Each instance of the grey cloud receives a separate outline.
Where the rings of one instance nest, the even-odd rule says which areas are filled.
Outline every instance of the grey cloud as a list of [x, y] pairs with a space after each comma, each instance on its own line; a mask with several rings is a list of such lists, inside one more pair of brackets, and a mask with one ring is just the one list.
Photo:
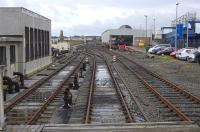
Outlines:
[[[156, 26], [158, 30], [162, 26], [170, 26], [171, 20], [175, 18], [175, 11], [176, 5], [175, 5], [177, 1], [171, 0], [113, 0], [102, 0], [100, 1], [92, 0], [38, 0], [8, 0], [2, 1], [0, 3], [1, 6], [22, 6], [43, 15], [49, 17], [52, 21], [52, 35], [59, 35], [61, 28], [64, 30], [65, 35], [100, 35], [104, 30], [112, 28], [118, 28], [120, 25], [127, 24], [131, 25], [133, 27], [140, 28], [140, 24], [144, 29], [145, 21], [144, 15], [148, 15], [148, 27], [151, 28], [153, 23], [153, 18], [156, 18]], [[98, 20], [89, 25], [84, 25], [80, 23], [71, 27], [59, 26], [60, 27], [53, 25], [56, 23], [63, 22], [67, 25], [71, 22], [71, 18], [75, 18], [79, 15], [76, 11], [78, 8], [78, 6], [85, 6], [95, 11], [96, 8], [107, 7], [112, 7], [125, 9], [128, 12], [133, 9], [137, 12], [124, 18], [114, 17], [110, 20], [105, 22]], [[177, 0], [181, 3], [179, 7], [179, 16], [189, 11], [194, 10], [199, 13], [200, 9], [199, 4], [199, 0]], [[59, 7], [63, 7], [66, 8], [63, 12]]]

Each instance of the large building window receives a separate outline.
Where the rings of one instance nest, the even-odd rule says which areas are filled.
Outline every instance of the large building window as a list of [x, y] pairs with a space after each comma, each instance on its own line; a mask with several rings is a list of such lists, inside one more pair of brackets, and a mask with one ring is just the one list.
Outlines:
[[38, 57], [41, 58], [41, 52], [42, 50], [41, 51], [42, 45], [41, 47], [42, 43], [41, 34], [41, 30], [38, 30]]
[[29, 28], [27, 27], [25, 27], [25, 42], [26, 56], [26, 62], [30, 61], [29, 60], [29, 52], [30, 54], [29, 47]]
[[45, 53], [45, 31], [42, 30], [42, 57], [44, 57]]
[[46, 57], [48, 53], [47, 49], [48, 51], [48, 44], [47, 31], [45, 31], [45, 55]]
[[16, 62], [16, 56], [15, 51], [15, 47], [16, 46], [12, 45], [10, 47], [10, 63], [13, 64]]
[[0, 65], [6, 65], [6, 47], [4, 46], [0, 46]]
[[49, 39], [50, 41], [49, 36], [49, 31], [47, 31], [47, 56], [49, 56], [49, 52], [50, 44]]
[[38, 57], [38, 30], [36, 29], [34, 29], [34, 34], [35, 40], [34, 38], [35, 48], [35, 59], [39, 58]]
[[49, 31], [45, 31], [40, 29], [32, 28], [25, 27], [25, 37], [26, 53], [26, 62], [30, 61], [31, 60], [37, 59], [42, 57], [49, 56], [49, 49], [50, 45], [49, 38]]
[[50, 37], [49, 35], [49, 31], [45, 31], [40, 29], [25, 27], [25, 41], [26, 57], [26, 62], [28, 62], [28, 61], [40, 58], [47, 56], [49, 56], [49, 50], [50, 46], [49, 37]]
[[33, 30], [33, 28], [30, 28], [30, 59], [33, 60], [34, 58], [34, 44], [33, 40], [34, 36], [32, 35], [34, 35]]

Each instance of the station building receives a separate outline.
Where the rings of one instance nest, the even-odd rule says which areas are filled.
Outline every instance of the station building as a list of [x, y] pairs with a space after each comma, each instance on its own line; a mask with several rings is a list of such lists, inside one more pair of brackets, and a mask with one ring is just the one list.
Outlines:
[[51, 20], [43, 16], [21, 7], [1, 7], [0, 10], [0, 66], [4, 66], [4, 76], [12, 77], [14, 72], [20, 72], [26, 75], [30, 74], [46, 66], [52, 62], [50, 54], [50, 47], [51, 25]]
[[127, 25], [123, 25], [116, 29], [110, 29], [103, 32], [101, 36], [102, 42], [102, 43], [107, 44], [117, 45], [118, 44], [121, 42], [123, 42], [127, 45], [125, 46], [131, 46], [135, 45], [137, 46], [141, 44], [150, 44], [152, 40], [152, 32], [151, 30], [147, 30], [147, 34], [146, 35], [146, 30], [140, 29], [133, 29], [131, 26]]

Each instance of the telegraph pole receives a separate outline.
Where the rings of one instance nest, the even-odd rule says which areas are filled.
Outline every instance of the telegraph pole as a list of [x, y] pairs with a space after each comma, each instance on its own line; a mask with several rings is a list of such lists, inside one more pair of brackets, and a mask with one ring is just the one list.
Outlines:
[[145, 15], [146, 21], [146, 40], [145, 38], [146, 42], [147, 44], [147, 17], [149, 16]]
[[189, 45], [188, 43], [189, 41], [189, 26], [188, 28], [189, 24], [189, 12], [187, 15], [186, 21], [187, 27], [186, 25], [187, 29], [187, 38], [186, 47], [190, 46]]
[[154, 37], [155, 35], [155, 31], [156, 33], [155, 29], [156, 30], [155, 27], [156, 22], [155, 24], [155, 18], [153, 19], [154, 23]]

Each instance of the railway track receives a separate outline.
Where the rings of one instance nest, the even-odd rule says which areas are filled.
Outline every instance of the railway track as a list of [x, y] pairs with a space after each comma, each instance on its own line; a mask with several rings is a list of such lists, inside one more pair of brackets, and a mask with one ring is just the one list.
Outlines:
[[21, 101], [27, 96], [30, 94], [40, 86], [46, 81], [50, 79], [50, 78], [56, 74], [70, 63], [70, 61], [74, 59], [76, 57], [78, 57], [73, 55], [65, 58], [62, 58], [62, 60], [60, 59], [57, 60], [52, 64], [45, 70], [42, 71], [34, 77], [39, 78], [41, 79], [35, 79], [40, 81], [38, 81], [32, 85], [27, 89], [25, 90], [17, 96], [15, 97], [5, 104], [4, 109], [5, 113], [9, 112], [13, 107], [15, 107], [16, 104]]
[[7, 123], [8, 124], [12, 124], [16, 125], [21, 124], [35, 124], [36, 121], [40, 118], [42, 114], [45, 115], [45, 111], [46, 110], [48, 111], [46, 114], [50, 114], [52, 113], [47, 110], [49, 110], [49, 108], [52, 110], [51, 106], [56, 107], [56, 105], [52, 105], [53, 103], [57, 104], [54, 102], [52, 102], [53, 100], [60, 99], [60, 94], [65, 87], [66, 86], [66, 82], [70, 77], [77, 69], [80, 65], [83, 60], [83, 55], [82, 57], [78, 58], [80, 57], [71, 58], [71, 61], [70, 61], [66, 64], [62, 66], [62, 68], [53, 73], [52, 74], [51, 76], [42, 81], [40, 85], [35, 86], [36, 88], [28, 93], [18, 100], [15, 101], [18, 102], [12, 105], [12, 109], [9, 109], [9, 111], [6, 111]]
[[[112, 74], [112, 76], [121, 94], [124, 99], [124, 103], [128, 104], [126, 109], [128, 109], [130, 111], [129, 114], [135, 122], [144, 122], [149, 121], [149, 120], [145, 114], [142, 108], [136, 98], [131, 92], [131, 86], [127, 85], [127, 84], [124, 79], [121, 75], [123, 73], [118, 72], [116, 68], [113, 66], [109, 66], [109, 70]], [[108, 65], [108, 59], [113, 59], [108, 57], [110, 57], [110, 55], [107, 56], [106, 54], [101, 52], [96, 51], [93, 53], [96, 53], [99, 57], [103, 57], [106, 61]], [[98, 53], [100, 54], [97, 54]]]
[[83, 122], [83, 120], [87, 106], [87, 102], [89, 93], [88, 91], [91, 83], [93, 81], [91, 81], [93, 70], [92, 71], [94, 64], [95, 64], [93, 60], [93, 56], [90, 56], [89, 58], [89, 62], [91, 63], [87, 64], [86, 72], [84, 73], [83, 74], [84, 78], [80, 78], [83, 79], [79, 81], [82, 81], [78, 83], [80, 83], [80, 87], [77, 92], [77, 96], [74, 101], [74, 105], [72, 113], [68, 122], [66, 123], [71, 124], [82, 124]]
[[[167, 80], [157, 74], [150, 71], [141, 65], [129, 59], [124, 56], [117, 54], [118, 58], [118, 59], [117, 63], [120, 63], [124, 68], [125, 69], [129, 70], [143, 85], [141, 88], [141, 92], [143, 92], [142, 94], [152, 98], [154, 98], [155, 102], [161, 102], [161, 106], [156, 106], [160, 108], [159, 111], [163, 114], [161, 115], [164, 121], [180, 121], [178, 120], [185, 121], [199, 121], [200, 117], [200, 101], [199, 99], [175, 84], [174, 83]], [[115, 53], [111, 53], [112, 56]], [[154, 96], [156, 97], [152, 97], [152, 95]]]
[[94, 62], [91, 81], [90, 86], [88, 98], [87, 111], [86, 111], [84, 123], [120, 123], [133, 122], [133, 118], [132, 117], [125, 101], [117, 83], [109, 66], [107, 61], [99, 57], [96, 57], [96, 62], [94, 59]]

